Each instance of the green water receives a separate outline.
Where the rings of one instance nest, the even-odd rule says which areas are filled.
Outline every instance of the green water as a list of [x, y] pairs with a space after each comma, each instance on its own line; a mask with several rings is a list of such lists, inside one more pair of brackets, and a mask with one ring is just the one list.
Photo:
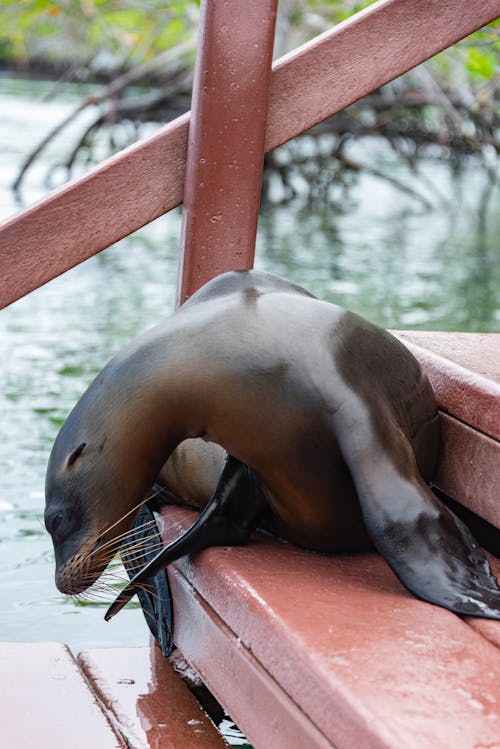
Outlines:
[[[102, 606], [80, 606], [58, 593], [53, 584], [52, 548], [42, 524], [45, 463], [57, 429], [91, 378], [122, 344], [138, 332], [156, 323], [173, 305], [181, 215], [176, 211], [0, 312], [0, 487], [0, 640], [62, 640], [76, 650], [89, 647], [146, 644], [148, 637], [139, 611], [127, 610], [108, 624], [104, 622]], [[481, 219], [480, 198], [486, 182], [481, 164], [471, 163], [460, 179], [450, 177], [447, 168], [429, 162], [424, 167], [428, 179], [443, 198], [435, 210], [423, 210], [420, 204], [378, 180], [365, 176], [343, 201], [342, 209], [268, 206], [260, 220], [256, 266], [285, 275], [320, 296], [349, 307], [388, 327], [404, 328], [500, 331], [500, 194], [498, 187], [490, 199], [486, 225]], [[0, 136], [4, 147], [0, 153], [0, 217], [17, 210], [8, 187], [22, 156], [39, 137], [70, 110], [82, 91], [70, 87], [57, 102], [42, 101], [52, 84], [0, 78]], [[405, 168], [382, 143], [375, 141], [358, 148], [360, 157], [368, 153], [376, 165], [401, 178], [407, 176]], [[28, 203], [41, 196], [48, 157], [55, 158], [71, 145], [66, 136], [31, 174], [25, 191]]]

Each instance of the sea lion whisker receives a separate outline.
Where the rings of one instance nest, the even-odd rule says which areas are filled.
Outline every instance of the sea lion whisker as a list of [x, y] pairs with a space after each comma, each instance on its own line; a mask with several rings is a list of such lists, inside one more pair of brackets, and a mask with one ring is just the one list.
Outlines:
[[91, 592], [87, 592], [71, 595], [71, 599], [77, 603], [82, 602], [93, 602], [98, 594], [96, 590]]
[[96, 588], [91, 591], [90, 595], [97, 595], [108, 598], [110, 594], [115, 596], [116, 592], [116, 588], [112, 585], [107, 585], [105, 586]]
[[113, 528], [138, 509], [147, 502], [148, 502], [159, 494], [161, 490], [160, 489], [148, 496], [143, 498], [135, 505], [131, 509], [125, 513], [120, 517], [113, 523], [103, 530], [98, 538], [99, 538], [107, 534]]
[[89, 560], [97, 554], [103, 555], [103, 561], [106, 567], [116, 558], [120, 557], [123, 563], [125, 557], [130, 556], [133, 552], [148, 551], [155, 551], [161, 547], [161, 544], [148, 544], [137, 541], [128, 545], [124, 549], [123, 544], [117, 543], [116, 546], [109, 546], [108, 548], [98, 547], [91, 551], [87, 556], [87, 561]]
[[144, 568], [145, 564], [141, 562], [137, 562], [133, 564], [127, 564], [127, 568], [130, 575], [134, 574], [141, 571]]
[[151, 544], [151, 539], [143, 539], [124, 545], [123, 543], [119, 551], [121, 558], [129, 557], [136, 552], [142, 551], [147, 552], [151, 552], [160, 549], [163, 545], [161, 541], [155, 541]]
[[[100, 543], [96, 540], [96, 546], [87, 556], [88, 559], [97, 553], [101, 554], [105, 551], [108, 555], [113, 549], [113, 553], [111, 557], [118, 553], [125, 543], [122, 539], [130, 537], [132, 531], [130, 530], [104, 543]], [[139, 541], [134, 538], [138, 530], [142, 531], [147, 529], [151, 522], [152, 527], [156, 521], [150, 521], [150, 523], [146, 523], [140, 526], [140, 528], [135, 530], [130, 539], [130, 543]]]
[[98, 546], [86, 555], [86, 561], [89, 562], [98, 552], [102, 557], [102, 561], [105, 562], [104, 568], [105, 566], [106, 568], [115, 557], [119, 550], [120, 546], [119, 543], [116, 547], [110, 546], [106, 547]]
[[112, 585], [117, 582], [121, 583], [122, 582], [127, 579], [123, 570], [119, 572], [106, 572], [97, 579], [93, 585]]
[[163, 493], [164, 489], [160, 486], [158, 484], [158, 489], [155, 490], [154, 491], [152, 487], [152, 493], [147, 496], [145, 501], [148, 502], [155, 498]]
[[145, 617], [151, 619], [155, 624], [157, 623], [157, 619], [153, 614], [152, 612], [147, 609], [143, 609]]
[[118, 535], [113, 537], [114, 539], [128, 536], [132, 537], [140, 534], [142, 530], [147, 528], [153, 526], [157, 525], [156, 521], [153, 517], [153, 519], [145, 521], [139, 525], [136, 525]]
[[[139, 540], [144, 531], [153, 528], [157, 528], [156, 520], [152, 520], [144, 523], [116, 537], [114, 540], [118, 539], [125, 539], [130, 541]], [[146, 537], [144, 540], [148, 540]]]
[[108, 559], [107, 564], [109, 564], [112, 560], [118, 553], [120, 549], [120, 541], [118, 540], [117, 542], [100, 545], [99, 544], [87, 554], [86, 559], [89, 560], [98, 553], [101, 554], [106, 554], [106, 558]]
[[158, 602], [163, 600], [162, 598], [152, 586], [143, 584], [139, 584], [137, 588], [138, 590], [142, 590], [144, 592], [148, 594]]
[[99, 544], [99, 549], [103, 549], [110, 545], [114, 544], [120, 541], [125, 538], [130, 537], [132, 538], [148, 528], [156, 525], [155, 519], [150, 521], [146, 522], [137, 527], [129, 529], [122, 533], [105, 542], [101, 543], [98, 541], [102, 538], [102, 534], [97, 538], [96, 543], [99, 543]]
[[92, 594], [96, 592], [105, 592], [108, 594], [116, 594], [116, 583], [123, 584], [126, 580], [125, 575], [117, 575], [105, 573], [105, 574], [92, 583], [84, 592], [87, 594]]
[[118, 541], [120, 542], [121, 540], [137, 533], [137, 529], [131, 528], [123, 532], [114, 536], [106, 541], [102, 541], [102, 537], [106, 534], [102, 533], [96, 538], [96, 544], [98, 544], [100, 549], [105, 548], [109, 545], [114, 544]]
[[[141, 569], [147, 564], [147, 560], [144, 554], [141, 558], [135, 558], [135, 554], [129, 558], [126, 556], [122, 558], [123, 563], [129, 572], [137, 569]], [[159, 546], [151, 550], [155, 553], [159, 551], [164, 547]], [[147, 550], [149, 553], [150, 549]]]
[[161, 539], [160, 539], [153, 535], [148, 536], [144, 536], [136, 538], [131, 538], [121, 542], [119, 549], [119, 554], [123, 557], [123, 553], [127, 553], [132, 550], [139, 549], [144, 549], [146, 550], [156, 548], [162, 545]]
[[134, 574], [139, 571], [143, 569], [148, 562], [144, 560], [137, 560], [135, 559], [130, 561], [123, 560], [129, 575], [133, 573]]
[[69, 596], [74, 602], [96, 602], [96, 600], [101, 600], [104, 602], [108, 601], [116, 595], [116, 589], [110, 586], [106, 588], [95, 587], [92, 585], [86, 590]]
[[104, 595], [108, 597], [116, 595], [117, 590], [119, 590], [118, 585], [122, 585], [126, 581], [122, 579], [123, 580], [116, 581], [116, 584], [111, 584], [101, 587], [100, 587], [94, 589], [92, 585], [91, 595], [95, 594]]
[[142, 553], [143, 549], [135, 550], [128, 555], [125, 555], [121, 557], [123, 565], [127, 570], [129, 572], [135, 569], [142, 569], [147, 564], [151, 551], [154, 557], [163, 548], [163, 545], [159, 545], [154, 547], [149, 547], [145, 550], [147, 553]]

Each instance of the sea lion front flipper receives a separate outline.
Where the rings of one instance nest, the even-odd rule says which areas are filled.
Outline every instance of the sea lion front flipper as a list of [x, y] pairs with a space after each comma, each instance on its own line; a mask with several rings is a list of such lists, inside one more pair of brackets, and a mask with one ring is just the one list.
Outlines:
[[[165, 570], [161, 570], [153, 576], [148, 579], [148, 584], [138, 591], [138, 597], [147, 625], [160, 647], [165, 656], [169, 656], [174, 648], [172, 636], [173, 628], [173, 613], [170, 589], [167, 575]], [[132, 528], [120, 551], [124, 567], [132, 580], [137, 570], [143, 568], [151, 559], [155, 557], [158, 549], [161, 545], [161, 538], [158, 527], [149, 502], [142, 505], [137, 515]]]
[[436, 498], [419, 474], [412, 446], [404, 433], [389, 414], [377, 414], [380, 418], [375, 427], [373, 413], [369, 413], [361, 401], [354, 405], [352, 401], [339, 409], [334, 418], [334, 426], [337, 439], [356, 486], [365, 523], [376, 547], [406, 587], [420, 598], [442, 606], [458, 614], [500, 619], [500, 588], [481, 549], [466, 526]]
[[158, 571], [185, 555], [195, 553], [210, 546], [223, 545], [241, 545], [247, 543], [251, 534], [256, 528], [260, 517], [267, 505], [265, 497], [257, 482], [252, 470], [232, 456], [228, 455], [214, 494], [193, 525], [179, 538], [161, 550], [131, 581], [121, 592], [105, 614], [105, 620], [109, 621], [143, 586], [144, 582], [155, 575]]

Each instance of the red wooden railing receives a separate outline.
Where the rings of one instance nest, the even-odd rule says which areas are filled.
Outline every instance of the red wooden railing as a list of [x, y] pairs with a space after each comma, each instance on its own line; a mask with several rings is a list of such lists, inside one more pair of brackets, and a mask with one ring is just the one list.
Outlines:
[[[0, 225], [0, 307], [5, 306], [100, 251], [181, 203], [183, 198], [189, 118], [187, 113], [161, 129], [154, 135], [119, 153], [85, 175], [51, 194], [47, 198]], [[264, 150], [270, 151], [494, 19], [500, 14], [500, 0], [381, 0], [362, 12], [277, 61], [273, 66]], [[214, 232], [214, 242], [203, 250], [205, 266], [209, 269], [213, 256], [217, 259], [212, 271], [235, 264], [230, 258], [233, 246], [222, 246], [224, 263], [215, 251], [221, 244]], [[246, 20], [251, 6], [264, 17], [269, 14], [270, 2], [232, 3], [240, 12], [240, 28], [255, 30]], [[240, 79], [248, 84], [248, 76]], [[189, 253], [190, 263], [196, 262]]]

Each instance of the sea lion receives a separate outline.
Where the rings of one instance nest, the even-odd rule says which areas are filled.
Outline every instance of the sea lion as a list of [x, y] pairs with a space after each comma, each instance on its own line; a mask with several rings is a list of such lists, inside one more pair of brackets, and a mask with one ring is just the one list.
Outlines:
[[315, 298], [297, 286], [273, 275], [253, 271], [227, 272], [208, 283], [164, 323], [137, 338], [114, 357], [90, 385], [60, 430], [49, 460], [46, 489], [46, 526], [54, 541], [57, 587], [71, 594], [85, 589], [100, 575], [132, 521], [138, 503], [145, 498], [166, 459], [187, 438], [202, 438], [223, 447], [228, 455], [214, 493], [193, 527], [175, 542], [161, 551], [132, 581], [106, 613], [112, 617], [149, 577], [174, 559], [212, 545], [246, 543], [252, 531], [260, 525], [301, 546], [321, 552], [357, 551], [372, 542], [408, 589], [420, 597], [461, 614], [500, 618], [500, 590], [479, 547], [464, 524], [436, 498], [427, 485], [437, 466], [439, 435], [437, 410], [431, 386], [413, 355], [393, 336], [355, 314]]

